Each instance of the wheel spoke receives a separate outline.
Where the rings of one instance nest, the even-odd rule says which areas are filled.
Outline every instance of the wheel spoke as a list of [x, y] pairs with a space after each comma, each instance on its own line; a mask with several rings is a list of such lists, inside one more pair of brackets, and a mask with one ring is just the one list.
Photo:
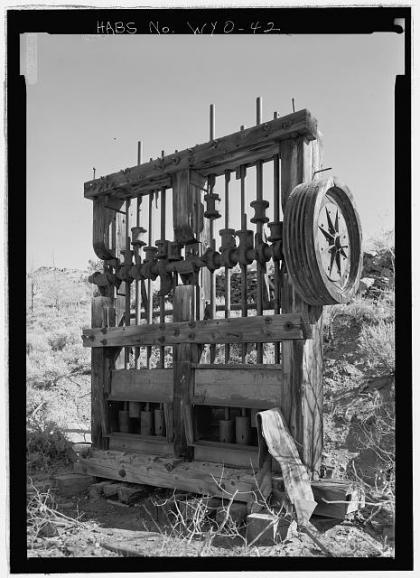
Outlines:
[[331, 253], [330, 266], [329, 265], [330, 275], [332, 275], [333, 264], [334, 264], [335, 259], [335, 255], [334, 246], [331, 250], [330, 248]]
[[320, 231], [322, 232], [324, 236], [330, 243], [331, 245], [334, 241], [334, 239], [333, 235], [332, 235], [322, 227], [320, 225], [319, 227]]
[[335, 259], [337, 267], [338, 273], [341, 277], [341, 264], [340, 253], [338, 250], [335, 255]]
[[331, 234], [332, 235], [334, 235], [335, 231], [333, 224], [331, 220], [330, 215], [326, 206], [325, 211], [326, 209], [326, 214], [328, 223], [328, 227]]
[[342, 254], [344, 258], [347, 258], [347, 255], [343, 249], [343, 247], [341, 247], [340, 250], [341, 256]]

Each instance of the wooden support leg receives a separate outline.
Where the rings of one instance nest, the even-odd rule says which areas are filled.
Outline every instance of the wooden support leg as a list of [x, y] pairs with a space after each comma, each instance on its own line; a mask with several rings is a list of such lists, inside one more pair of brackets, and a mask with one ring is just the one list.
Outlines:
[[[104, 348], [92, 349], [91, 358], [92, 367], [91, 376], [91, 438], [93, 446], [99, 449], [107, 449], [107, 439], [103, 436], [110, 431], [107, 401], [107, 397], [110, 391], [111, 370], [114, 366], [115, 360], [122, 348], [106, 347]], [[100, 296], [92, 299], [92, 327], [101, 327], [105, 325], [104, 314], [104, 308], [108, 308], [112, 307], [112, 300], [110, 297]]]
[[[313, 337], [304, 341], [284, 341], [282, 345], [282, 365], [284, 388], [282, 398], [281, 409], [287, 420], [289, 428], [297, 444], [301, 459], [315, 478], [319, 472], [323, 445], [322, 401], [322, 307], [316, 307], [306, 304], [295, 291], [283, 262], [281, 274], [281, 305], [282, 313], [300, 313], [311, 325]], [[290, 194], [296, 185], [311, 180], [314, 171], [320, 168], [320, 144], [319, 139], [308, 143], [302, 138], [282, 142], [280, 147], [281, 159], [281, 191], [283, 210]]]
[[[190, 403], [193, 385], [193, 370], [191, 363], [197, 363], [199, 359], [199, 346], [195, 344], [182, 344], [174, 346], [174, 381], [173, 404], [174, 451], [176, 456], [185, 456], [187, 451], [187, 444], [184, 423], [184, 407]], [[181, 285], [176, 287], [174, 298], [174, 321], [188, 321], [193, 322], [195, 318], [195, 289], [193, 285]]]

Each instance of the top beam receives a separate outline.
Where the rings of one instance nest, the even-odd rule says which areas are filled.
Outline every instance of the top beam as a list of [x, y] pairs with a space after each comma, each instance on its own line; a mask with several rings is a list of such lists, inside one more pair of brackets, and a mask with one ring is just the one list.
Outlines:
[[147, 194], [154, 190], [172, 186], [172, 176], [180, 170], [189, 169], [196, 171], [205, 177], [211, 174], [217, 176], [222, 174], [227, 170], [235, 170], [240, 166], [251, 166], [257, 162], [271, 160], [279, 151], [279, 142], [302, 135], [309, 140], [315, 140], [317, 133], [317, 122], [308, 110], [304, 109], [273, 120], [179, 152], [96, 179], [84, 183], [84, 197], [92, 199], [108, 195], [114, 198], [126, 199]]

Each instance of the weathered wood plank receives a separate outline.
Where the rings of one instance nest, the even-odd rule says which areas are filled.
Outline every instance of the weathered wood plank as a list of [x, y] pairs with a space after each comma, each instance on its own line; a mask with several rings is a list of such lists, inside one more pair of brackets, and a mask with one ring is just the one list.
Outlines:
[[308, 323], [304, 322], [300, 314], [290, 313], [286, 315], [258, 316], [246, 318], [217, 319], [201, 321], [179, 322], [163, 325], [154, 324], [148, 325], [83, 330], [82, 338], [84, 347], [125, 346], [164, 345], [214, 343], [270, 342], [281, 340], [300, 340], [309, 338], [311, 334]]
[[111, 194], [115, 197], [125, 198], [145, 194], [153, 190], [171, 186], [171, 176], [177, 172], [186, 169], [196, 170], [204, 176], [211, 174], [216, 176], [222, 174], [227, 170], [234, 170], [241, 165], [252, 165], [258, 160], [264, 161], [272, 158], [278, 151], [278, 142], [300, 134], [309, 140], [316, 138], [317, 123], [308, 110], [304, 109], [299, 111], [257, 126], [252, 127], [174, 154], [168, 155], [162, 158], [93, 180], [86, 182], [84, 186], [84, 194], [87, 199]]
[[[294, 289], [283, 260], [281, 275], [281, 305], [282, 313], [293, 313], [302, 315], [302, 318], [311, 324], [312, 337], [305, 341], [295, 341], [287, 340], [282, 342], [282, 356], [284, 391], [281, 403], [281, 409], [292, 435], [297, 442], [301, 459], [311, 472], [319, 472], [321, 460], [323, 438], [322, 427], [322, 307], [316, 307], [305, 304]], [[290, 194], [295, 186], [312, 179], [313, 172], [321, 167], [321, 153], [319, 139], [309, 143], [302, 138], [280, 142], [281, 168], [281, 194], [283, 210]]]
[[196, 235], [200, 228], [197, 223], [199, 212], [197, 206], [199, 199], [197, 192], [197, 187], [193, 186], [191, 182], [195, 182], [201, 186], [205, 183], [201, 175], [196, 175], [190, 170], [177, 171], [173, 176], [173, 180], [172, 184], [173, 188], [173, 222], [174, 236], [175, 240], [183, 244], [187, 244], [196, 240]]
[[[102, 351], [92, 349], [91, 356], [91, 435], [93, 447], [105, 448], [107, 443], [104, 437], [109, 431], [110, 427], [106, 397], [110, 391], [111, 375], [111, 370], [114, 366], [115, 360], [120, 352], [120, 348], [111, 348], [105, 347]], [[92, 326], [102, 327], [104, 324], [104, 307], [109, 307], [113, 304], [111, 297], [103, 296], [99, 296], [92, 299], [91, 318]]]
[[134, 369], [120, 369], [111, 371], [111, 392], [109, 398], [110, 400], [156, 402], [171, 402], [173, 398], [173, 389], [174, 369], [142, 369], [138, 370]]
[[266, 372], [272, 371], [277, 372], [282, 368], [282, 364], [251, 364], [233, 363], [225, 364], [226, 363], [211, 364], [203, 363], [193, 364], [194, 369], [208, 369], [215, 370], [226, 371], [226, 369], [241, 370], [247, 369], [258, 370]]
[[217, 405], [231, 407], [253, 407], [259, 409], [268, 409], [279, 405], [282, 393], [282, 375], [281, 370], [273, 371], [267, 371], [263, 369], [254, 369], [251, 365], [245, 368], [237, 369], [195, 369], [195, 377], [193, 403], [203, 405]]
[[115, 240], [113, 230], [115, 223], [116, 211], [120, 211], [124, 201], [116, 199], [109, 199], [104, 197], [99, 199], [95, 199], [93, 205], [93, 248], [97, 257], [103, 260], [111, 259], [115, 257], [119, 257], [116, 252]]
[[173, 445], [167, 442], [166, 438], [154, 436], [147, 437], [135, 434], [126, 434], [118, 432], [114, 432], [108, 436], [109, 438], [109, 450], [130, 450], [154, 455], [165, 456], [174, 456]]
[[193, 444], [194, 450], [194, 459], [198, 461], [213, 462], [230, 466], [236, 466], [248, 468], [253, 468], [256, 472], [258, 469], [258, 447], [242, 446], [235, 444], [226, 443], [208, 442], [200, 440]]
[[[187, 456], [187, 444], [184, 420], [185, 406], [189, 406], [194, 382], [194, 374], [190, 363], [197, 363], [199, 359], [199, 349], [197, 344], [183, 343], [177, 345], [174, 350], [173, 411], [174, 445], [176, 456]], [[174, 321], [193, 321], [195, 317], [195, 287], [192, 285], [181, 285], [176, 287], [174, 297]]]
[[192, 446], [194, 439], [193, 411], [191, 404], [184, 404], [183, 408], [184, 410], [184, 425], [187, 445]]
[[172, 458], [165, 458], [153, 455], [142, 455], [134, 452], [110, 451], [103, 451], [97, 450], [92, 452], [92, 456], [88, 458], [81, 458], [78, 463], [77, 470], [94, 476], [121, 481], [143, 484], [159, 487], [173, 488], [178, 490], [201, 493], [207, 495], [228, 498], [237, 491], [235, 500], [246, 502], [253, 500], [252, 490], [256, 484], [252, 470], [230, 468], [217, 463], [193, 462], [185, 462]]
[[173, 442], [174, 437], [173, 418], [173, 403], [164, 403], [163, 407], [164, 411], [164, 415], [166, 430], [166, 436], [167, 440], [169, 443]]
[[353, 512], [364, 506], [364, 493], [361, 485], [349, 480], [343, 480], [321, 479], [322, 480], [312, 481], [311, 485], [317, 505], [312, 515], [343, 520], [347, 513]]

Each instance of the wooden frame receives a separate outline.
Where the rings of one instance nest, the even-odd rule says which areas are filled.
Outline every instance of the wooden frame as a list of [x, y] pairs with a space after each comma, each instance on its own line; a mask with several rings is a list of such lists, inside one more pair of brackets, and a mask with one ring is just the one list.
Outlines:
[[[103, 295], [93, 303], [92, 328], [83, 330], [83, 345], [92, 349], [92, 439], [95, 450], [92, 458], [82, 461], [80, 467], [92, 475], [219, 495], [225, 493], [213, 482], [222, 464], [230, 464], [242, 470], [258, 466], [257, 448], [196, 439], [194, 431], [194, 412], [197, 405], [260, 410], [280, 407], [306, 466], [315, 476], [319, 471], [322, 448], [322, 307], [307, 306], [294, 290], [278, 244], [269, 248], [274, 263], [275, 285], [273, 315], [263, 315], [263, 265], [258, 261], [257, 273], [256, 316], [248, 317], [247, 266], [242, 264], [241, 318], [230, 318], [230, 290], [225, 301], [225, 319], [216, 319], [215, 277], [213, 268], [204, 268], [181, 284], [177, 273], [173, 297], [173, 322], [165, 323], [165, 298], [160, 297], [160, 323], [153, 323], [151, 276], [147, 278], [147, 292], [142, 277], [136, 277], [136, 322], [131, 326], [130, 254], [129, 200], [137, 197], [137, 227], [142, 196], [172, 188], [174, 241], [184, 245], [200, 242], [195, 254], [201, 256], [205, 247], [216, 250], [213, 222], [204, 217], [203, 190], [211, 197], [216, 176], [225, 174], [225, 230], [229, 232], [229, 181], [231, 172], [236, 171], [241, 183], [241, 232], [249, 234], [244, 206], [246, 169], [250, 166], [257, 166], [256, 231], [254, 255], [264, 254], [263, 229], [264, 216], [257, 217], [263, 206], [262, 162], [274, 162], [274, 224], [280, 226], [280, 203], [283, 210], [294, 185], [310, 180], [321, 165], [320, 143], [316, 121], [307, 110], [302, 110], [204, 144], [85, 183], [85, 197], [93, 200], [95, 245], [111, 267], [118, 261], [121, 288], [117, 290], [105, 280], [98, 288]], [[163, 406], [166, 424], [166, 437], [149, 437], [112, 431], [118, 412], [129, 402], [159, 403]], [[213, 364], [216, 345], [225, 344], [225, 360], [228, 364], [231, 345], [240, 344], [244, 361], [248, 343], [257, 344], [257, 365], [236, 367], [229, 364], [218, 367]], [[147, 347], [148, 369], [129, 368], [129, 360], [133, 349], [137, 364], [139, 348]], [[233, 470], [228, 472], [234, 488], [253, 488], [256, 484], [245, 473], [246, 482]], [[275, 342], [275, 365], [262, 364], [264, 343]], [[160, 368], [149, 369], [152, 346], [160, 349]], [[105, 307], [119, 311], [116, 328], [103, 313]], [[165, 346], [173, 348], [173, 368], [164, 368]], [[223, 257], [226, 278], [230, 278], [229, 257]], [[161, 217], [161, 235], [164, 241], [166, 223], [164, 213]], [[149, 229], [153, 221], [151, 195], [149, 201]], [[210, 344], [210, 352], [204, 360], [203, 344]], [[126, 269], [118, 256], [125, 251]], [[182, 461], [195, 459], [190, 467]], [[149, 247], [154, 243], [149, 230]], [[131, 462], [123, 452], [134, 456]]]

